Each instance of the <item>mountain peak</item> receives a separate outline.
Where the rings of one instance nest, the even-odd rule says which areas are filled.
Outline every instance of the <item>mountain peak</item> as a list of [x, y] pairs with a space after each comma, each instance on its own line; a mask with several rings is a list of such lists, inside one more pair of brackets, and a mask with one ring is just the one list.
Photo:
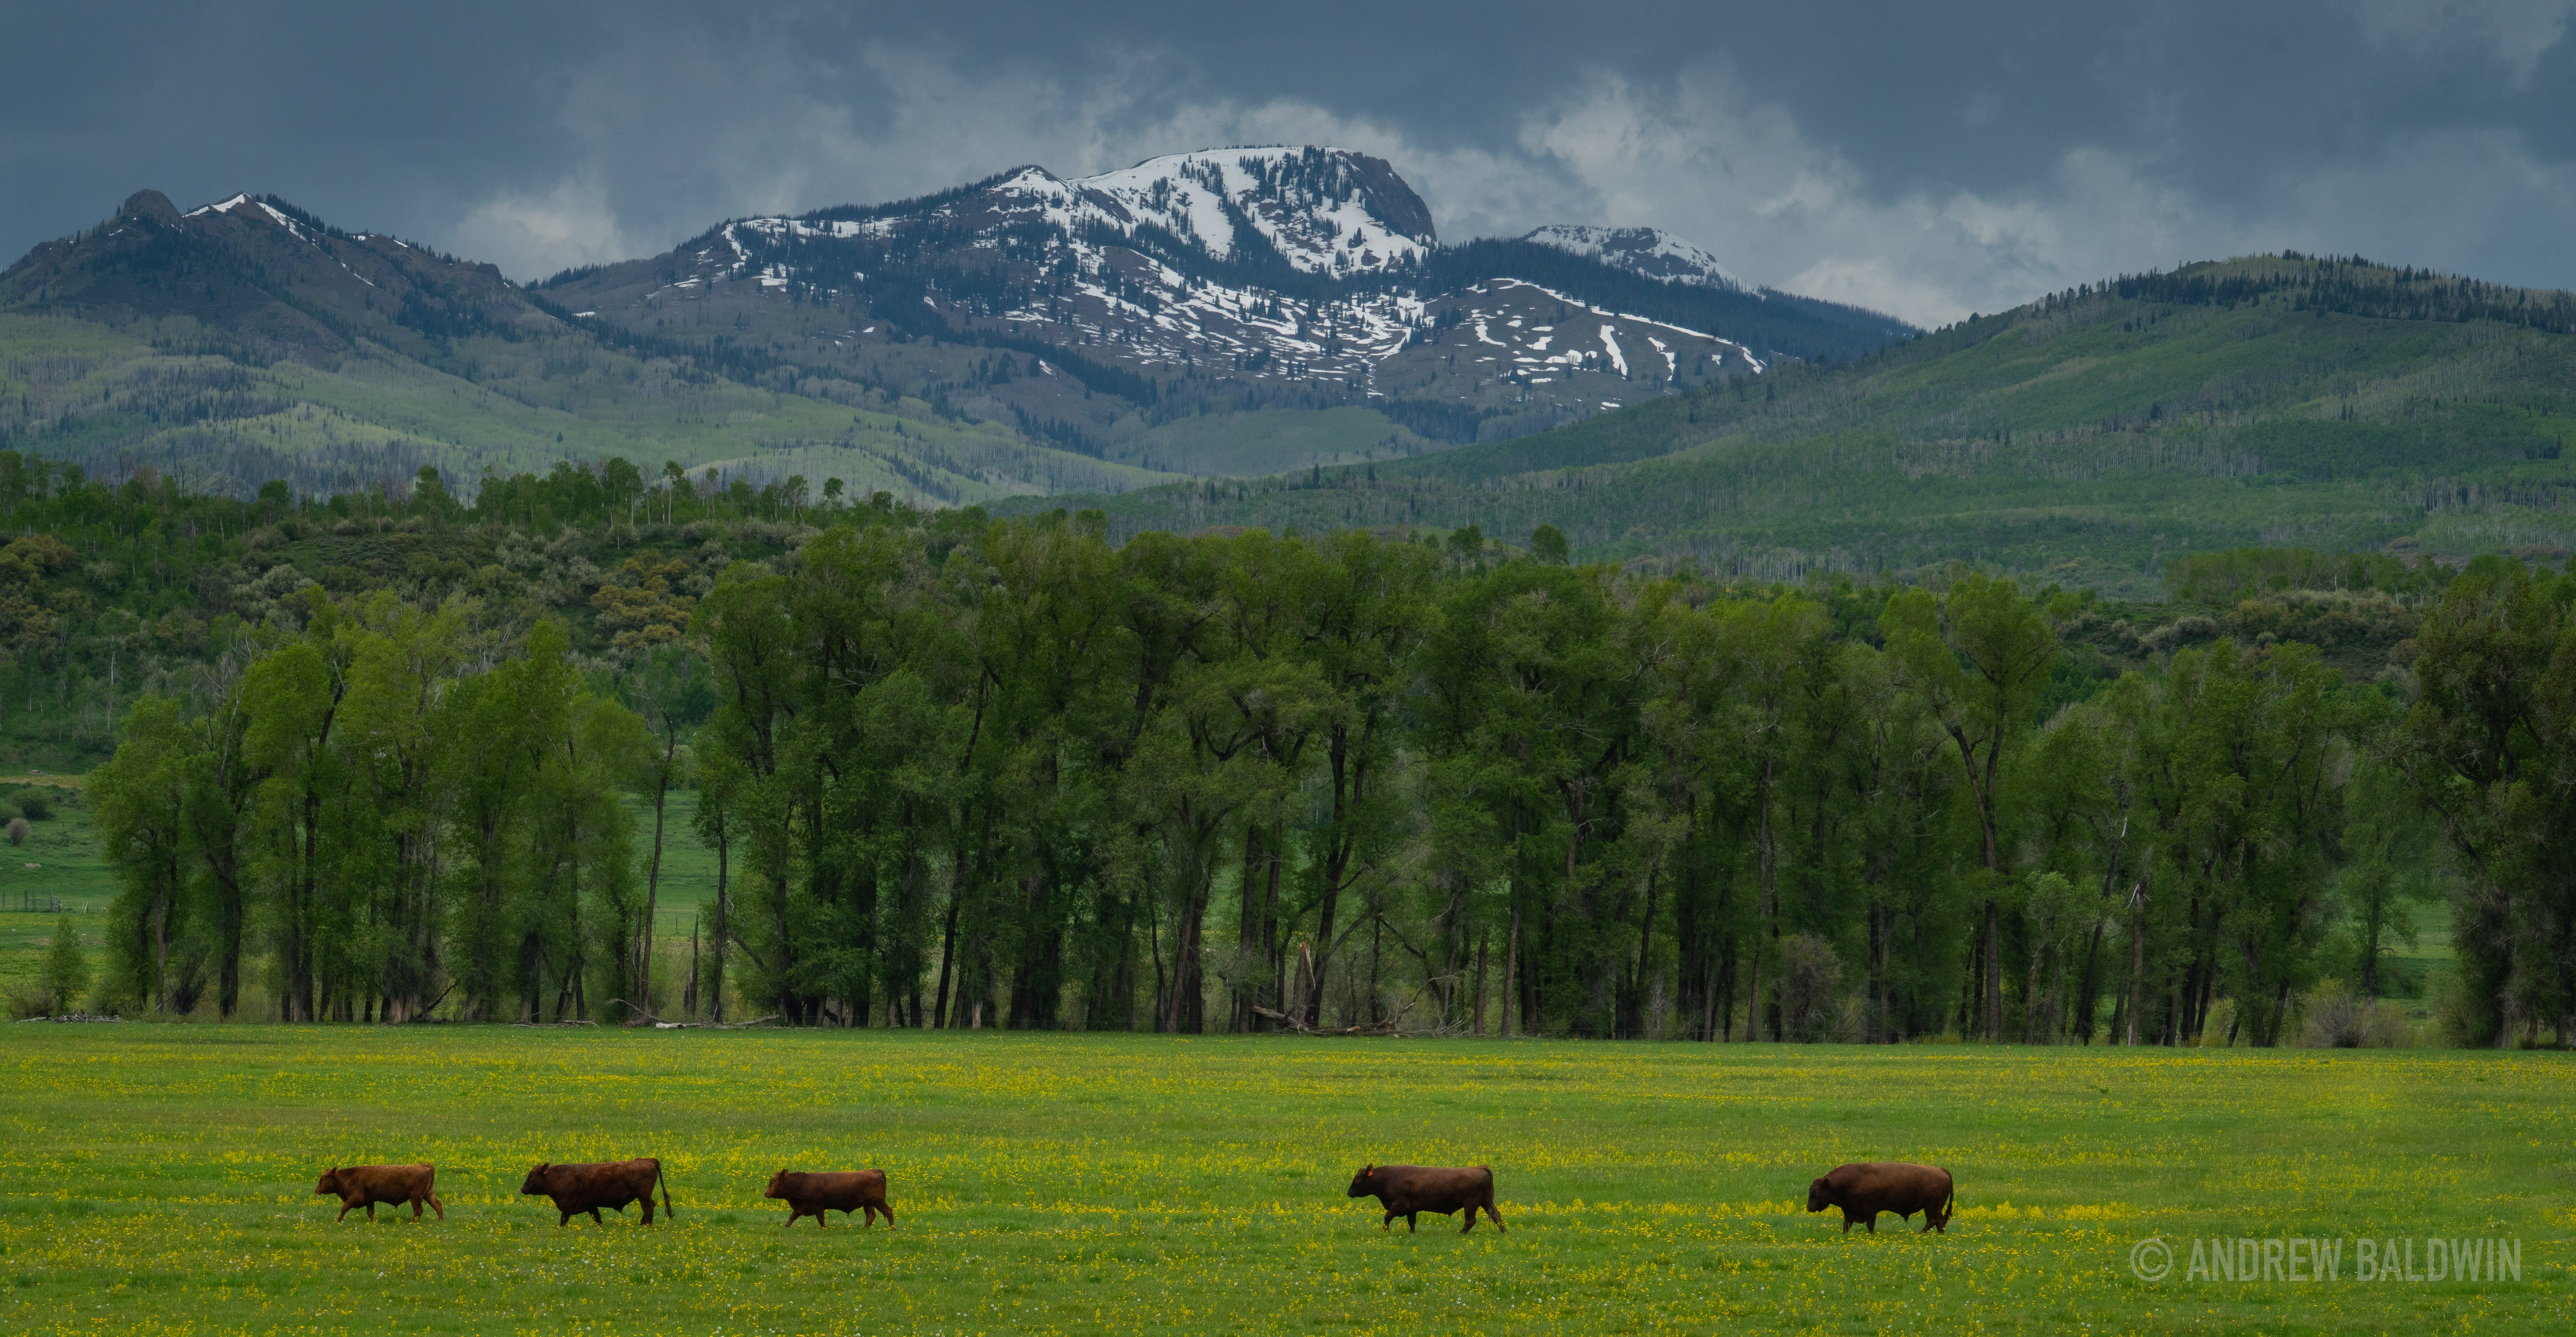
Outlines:
[[1333, 147], [1272, 145], [1203, 150], [1148, 159], [1134, 166], [1065, 183], [1128, 227], [1147, 223], [1194, 241], [1220, 260], [1232, 254], [1237, 226], [1248, 226], [1298, 270], [1310, 273], [1370, 272], [1417, 261], [1436, 244], [1436, 232], [1427, 206], [1386, 160]]
[[181, 216], [171, 201], [158, 190], [146, 189], [130, 195], [118, 211], [118, 217], [168, 224], [177, 224]]
[[1606, 264], [1665, 282], [1693, 284], [1741, 290], [1746, 287], [1705, 250], [1660, 229], [1648, 227], [1618, 228], [1563, 224], [1542, 226], [1525, 235], [1524, 240], [1600, 260]]

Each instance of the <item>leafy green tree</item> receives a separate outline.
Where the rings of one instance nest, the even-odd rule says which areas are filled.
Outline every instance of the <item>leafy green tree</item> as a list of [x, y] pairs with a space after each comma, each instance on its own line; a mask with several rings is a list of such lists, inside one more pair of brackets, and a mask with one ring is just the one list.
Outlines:
[[1889, 649], [1906, 665], [1911, 683], [1954, 746], [1976, 824], [1984, 881], [1979, 955], [1980, 1033], [1988, 1040], [2001, 1040], [2003, 953], [1999, 908], [2006, 841], [2001, 800], [2006, 755], [2036, 726], [2035, 711], [2057, 652], [2056, 636], [2041, 613], [2008, 581], [1968, 572], [1937, 601], [1928, 591], [1910, 590], [1890, 600], [1884, 617]]
[[332, 735], [347, 686], [344, 662], [329, 651], [327, 604], [317, 604], [314, 629], [253, 666], [246, 689], [251, 723], [244, 745], [252, 764], [266, 776], [255, 835], [257, 875], [269, 892], [270, 938], [277, 956], [282, 1016], [287, 1021], [317, 1020], [317, 963], [338, 917], [323, 899], [335, 891], [325, 875], [338, 854], [339, 821], [346, 816], [345, 787]]
[[69, 916], [65, 915], [58, 918], [51, 943], [39, 974], [39, 986], [48, 999], [54, 1012], [59, 1015], [74, 1012], [79, 997], [88, 992], [92, 977], [90, 963], [80, 944], [78, 933]]
[[[124, 886], [111, 908], [110, 968], [113, 991], [149, 1009], [185, 1014], [202, 990], [206, 945], [191, 931], [186, 784], [192, 742], [174, 699], [157, 695], [140, 698], [129, 708], [118, 753], [94, 773], [90, 788], [103, 855]], [[175, 940], [180, 959], [174, 971], [172, 959]]]
[[2397, 762], [2435, 817], [2462, 866], [2453, 904], [2452, 939], [2465, 1001], [2458, 1039], [2475, 1045], [2532, 1042], [2544, 1021], [2556, 1028], [2562, 1044], [2576, 1031], [2576, 788], [2566, 783], [2576, 764], [2576, 575], [2539, 576], [2508, 558], [2481, 558], [2452, 582], [2418, 634], [2417, 698], [2405, 720]]

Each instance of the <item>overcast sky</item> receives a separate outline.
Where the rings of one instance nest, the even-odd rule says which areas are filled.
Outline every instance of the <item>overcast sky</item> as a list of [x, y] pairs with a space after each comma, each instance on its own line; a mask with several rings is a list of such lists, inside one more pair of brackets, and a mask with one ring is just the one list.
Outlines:
[[105, 218], [126, 194], [149, 185], [189, 208], [241, 189], [276, 192], [346, 228], [394, 231], [534, 278], [570, 265], [655, 253], [727, 216], [912, 196], [1029, 161], [1075, 175], [1186, 149], [1246, 143], [1326, 143], [1385, 155], [1430, 203], [1443, 239], [1518, 233], [1545, 222], [1657, 225], [1704, 246], [1744, 278], [1937, 323], [2110, 274], [2262, 249], [2350, 252], [2525, 284], [2576, 287], [2576, 58], [2568, 0], [2129, 4], [1401, 4], [898, 4], [418, 3], [46, 4], [0, 0], [12, 55], [0, 87], [0, 251], [8, 255]]

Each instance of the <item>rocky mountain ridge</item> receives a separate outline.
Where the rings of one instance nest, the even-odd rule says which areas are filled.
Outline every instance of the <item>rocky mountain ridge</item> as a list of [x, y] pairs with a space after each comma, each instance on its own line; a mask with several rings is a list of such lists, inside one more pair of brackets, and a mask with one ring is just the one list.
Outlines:
[[[1427, 206], [1387, 161], [1338, 148], [1268, 146], [1174, 154], [1092, 177], [1064, 178], [1032, 165], [922, 199], [728, 221], [660, 257], [569, 272], [539, 286], [566, 313], [632, 334], [724, 339], [819, 373], [921, 397], [969, 419], [1008, 423], [1069, 449], [1136, 464], [1195, 472], [1251, 472], [1390, 456], [1519, 434], [1715, 379], [1754, 374], [1776, 359], [1850, 355], [1910, 334], [1901, 323], [1844, 308], [1794, 308], [1748, 291], [1702, 250], [1646, 229], [1543, 229], [1530, 239], [1442, 247]], [[1278, 428], [1269, 413], [1340, 409], [1343, 431], [1304, 453], [1263, 455], [1240, 441]]]

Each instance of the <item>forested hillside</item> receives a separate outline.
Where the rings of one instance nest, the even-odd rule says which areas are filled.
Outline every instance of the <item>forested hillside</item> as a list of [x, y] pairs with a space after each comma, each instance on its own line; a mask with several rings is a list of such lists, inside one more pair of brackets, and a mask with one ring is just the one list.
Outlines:
[[[815, 1024], [1223, 1029], [1395, 1026], [1594, 1036], [2172, 1043], [2385, 1042], [2362, 996], [2424, 992], [2460, 1041], [2529, 1043], [2569, 1035], [2572, 818], [2552, 777], [2573, 761], [2571, 578], [2492, 556], [2467, 567], [2296, 551], [2209, 555], [2171, 572], [2200, 605], [2141, 605], [1954, 568], [1915, 584], [1656, 577], [1570, 563], [1552, 530], [1504, 553], [1474, 533], [1142, 536], [1113, 548], [1096, 513], [992, 523], [973, 513], [650, 489], [566, 470], [460, 506], [426, 480], [410, 497], [234, 506], [134, 484], [79, 492], [133, 575], [100, 591], [141, 609], [191, 551], [244, 553], [256, 595], [193, 625], [173, 592], [153, 625], [203, 637], [191, 650], [120, 643], [115, 759], [91, 776], [87, 801], [123, 882], [99, 1001], [132, 1011], [358, 1019], [770, 1015]], [[653, 935], [675, 785], [720, 885], [693, 943]], [[104, 555], [61, 559], [21, 523], [22, 608], [80, 616]], [[2455, 966], [2430, 982], [2404, 952], [2423, 903], [2447, 901]]]
[[111, 752], [129, 706], [142, 694], [191, 694], [203, 676], [237, 659], [274, 619], [315, 596], [349, 602], [382, 593], [427, 609], [468, 598], [492, 637], [517, 638], [544, 617], [562, 622], [584, 673], [612, 672], [614, 652], [678, 639], [694, 595], [712, 587], [715, 573], [737, 559], [777, 559], [824, 517], [844, 524], [914, 515], [884, 492], [862, 497], [835, 478], [766, 484], [647, 473], [614, 457], [594, 470], [563, 462], [545, 474], [489, 479], [467, 505], [430, 469], [401, 486], [297, 498], [283, 480], [272, 480], [250, 501], [196, 492], [147, 467], [115, 484], [87, 477], [77, 465], [0, 450], [0, 522], [11, 537], [0, 549], [0, 758], [10, 767], [80, 772]]
[[1303, 528], [1474, 525], [1502, 537], [1553, 524], [1586, 558], [1689, 560], [1709, 571], [1788, 579], [1810, 571], [1899, 572], [1964, 559], [2113, 591], [2150, 595], [2167, 558], [2261, 544], [2437, 553], [2458, 559], [2503, 548], [2549, 559], [2575, 547], [2576, 299], [2346, 260], [2282, 256], [2229, 261], [2080, 288], [1844, 363], [1792, 364], [1530, 436], [1414, 459], [1321, 469], [1268, 481], [1181, 483], [1091, 502], [1109, 511], [1113, 534], [1232, 525]]

